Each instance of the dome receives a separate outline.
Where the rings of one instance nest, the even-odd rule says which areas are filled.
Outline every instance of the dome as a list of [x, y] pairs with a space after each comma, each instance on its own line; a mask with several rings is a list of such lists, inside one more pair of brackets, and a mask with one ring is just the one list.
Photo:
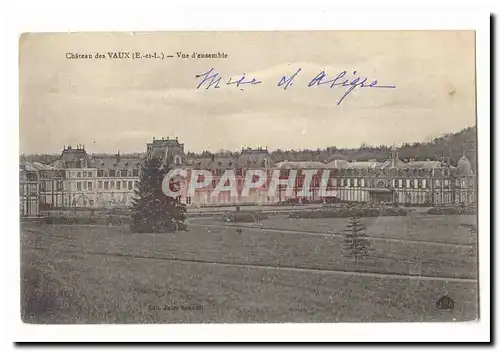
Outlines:
[[471, 173], [471, 164], [469, 160], [466, 156], [462, 156], [459, 160], [457, 166], [457, 167], [459, 174], [466, 175]]
[[465, 155], [461, 157], [458, 162], [458, 166], [462, 165], [466, 165], [470, 166], [471, 165], [469, 160]]

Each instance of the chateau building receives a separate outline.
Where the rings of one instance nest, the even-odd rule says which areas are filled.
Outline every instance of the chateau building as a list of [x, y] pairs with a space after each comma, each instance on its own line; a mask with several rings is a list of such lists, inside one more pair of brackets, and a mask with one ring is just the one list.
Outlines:
[[[471, 204], [476, 202], [477, 187], [475, 171], [466, 156], [462, 157], [456, 166], [452, 166], [448, 159], [404, 162], [399, 159], [397, 148], [391, 149], [389, 158], [382, 162], [376, 160], [362, 161], [331, 160], [327, 163], [316, 161], [284, 161], [274, 164], [267, 148], [243, 148], [237, 155], [223, 153], [188, 159], [184, 151], [184, 145], [177, 140], [166, 137], [147, 143], [145, 155], [129, 156], [88, 154], [83, 146], [64, 147], [60, 158], [50, 165], [20, 161], [20, 210], [22, 216], [37, 216], [41, 210], [63, 208], [104, 208], [130, 206], [139, 177], [143, 157], [157, 157], [177, 168], [187, 170], [189, 175], [195, 170], [208, 170], [213, 180], [205, 187], [196, 190], [193, 196], [186, 196], [189, 178], [179, 183], [184, 195], [179, 200], [189, 206], [225, 205], [250, 203], [255, 204], [274, 204], [287, 201], [300, 202], [342, 202], [381, 203], [407, 205], [424, 205]], [[249, 194], [241, 195], [246, 178], [255, 181], [256, 174], [248, 174], [257, 169], [266, 175], [266, 181], [259, 189], [251, 188]], [[237, 188], [236, 194], [229, 191], [213, 192], [228, 170], [233, 173]], [[274, 194], [269, 193], [273, 176], [277, 172], [282, 182], [297, 173], [290, 193], [285, 184], [279, 184]], [[300, 193], [307, 175], [313, 173], [307, 196]], [[325, 198], [320, 191], [325, 186], [321, 182], [327, 172], [326, 187], [330, 197]]]
[[[210, 159], [205, 158], [192, 161], [193, 169], [211, 170], [213, 175], [212, 185], [197, 191], [192, 199], [188, 197], [185, 201], [189, 205], [212, 205], [245, 203], [270, 204], [292, 200], [299, 202], [324, 202], [328, 201], [412, 205], [470, 204], [476, 201], [475, 173], [467, 157], [463, 156], [456, 167], [451, 165], [448, 158], [443, 158], [439, 161], [414, 161], [404, 162], [399, 159], [397, 149], [393, 148], [388, 159], [382, 163], [375, 160], [365, 161], [355, 161], [333, 160], [327, 163], [312, 161], [285, 161], [273, 164], [266, 149], [243, 149], [238, 158], [214, 156]], [[248, 196], [241, 197], [241, 191], [247, 170], [260, 169], [267, 174], [267, 183], [258, 190], [252, 190]], [[226, 170], [233, 170], [236, 176], [238, 196], [231, 195], [229, 191], [220, 192], [216, 197], [210, 196]], [[289, 179], [292, 169], [297, 171], [291, 195], [283, 185], [278, 186], [277, 193], [268, 195], [272, 174], [275, 169], [280, 170], [280, 180]], [[303, 196], [301, 192], [308, 170], [316, 170], [309, 185], [309, 195]], [[329, 173], [326, 189], [331, 196], [325, 200], [320, 193], [324, 171]]]
[[63, 149], [60, 159], [53, 163], [52, 166], [64, 171], [64, 195], [62, 205], [64, 207], [86, 207], [93, 208], [127, 206], [131, 205], [132, 198], [134, 194], [135, 185], [139, 178], [139, 173], [141, 162], [140, 158], [122, 157], [119, 152], [114, 156], [108, 156], [88, 155], [83, 146], [78, 146], [75, 148], [68, 146]]
[[37, 216], [41, 210], [62, 205], [64, 194], [63, 186], [64, 173], [59, 169], [37, 162], [28, 162], [25, 160], [21, 160], [20, 165], [20, 213], [22, 217], [26, 217]]

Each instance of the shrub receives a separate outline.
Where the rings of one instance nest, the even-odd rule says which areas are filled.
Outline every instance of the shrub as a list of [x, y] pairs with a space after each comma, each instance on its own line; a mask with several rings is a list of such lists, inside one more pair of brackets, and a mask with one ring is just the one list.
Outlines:
[[262, 220], [269, 219], [268, 218], [267, 214], [260, 212], [243, 212], [239, 211], [239, 212], [228, 213], [223, 216], [222, 219], [226, 222], [257, 222]]
[[354, 263], [358, 263], [360, 259], [368, 255], [368, 251], [369, 252], [373, 250], [372, 246], [370, 242], [366, 237], [364, 232], [365, 226], [361, 223], [357, 217], [353, 216], [347, 225], [346, 229], [343, 234], [344, 238], [342, 242], [342, 252], [344, 256], [348, 257], [352, 257], [354, 259]]
[[339, 208], [325, 207], [320, 209], [314, 210], [307, 210], [291, 212], [289, 215], [290, 218], [349, 218], [354, 216], [357, 217], [367, 217], [390, 216], [405, 216], [408, 214], [405, 210], [393, 208], [356, 208], [352, 207], [346, 208]]

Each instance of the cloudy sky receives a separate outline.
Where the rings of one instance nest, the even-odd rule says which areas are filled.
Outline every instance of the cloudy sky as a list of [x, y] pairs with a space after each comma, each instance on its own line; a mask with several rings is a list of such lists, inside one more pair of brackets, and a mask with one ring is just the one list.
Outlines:
[[[435, 31], [319, 32], [215, 32], [27, 34], [20, 38], [20, 153], [58, 153], [66, 145], [84, 144], [89, 152], [142, 152], [153, 137], [178, 137], [188, 150], [194, 151], [227, 149], [237, 150], [245, 146], [266, 146], [270, 149], [284, 149], [323, 148], [327, 146], [358, 147], [362, 142], [372, 145], [399, 145], [404, 142], [422, 141], [447, 133], [456, 132], [475, 123], [474, 31]], [[113, 51], [174, 54], [178, 53], [226, 52], [228, 59], [176, 59], [154, 60], [66, 59], [67, 53], [96, 54]], [[347, 88], [327, 85], [308, 87], [308, 83], [322, 70], [330, 80], [343, 71], [349, 72], [346, 78], [354, 79], [352, 72], [384, 85], [396, 85], [395, 89], [356, 88], [341, 104], [337, 104]], [[194, 77], [213, 68], [223, 77], [219, 89], [195, 89], [201, 80]], [[244, 74], [250, 79], [255, 77], [263, 83], [256, 85], [246, 85], [242, 91], [234, 85], [225, 85], [229, 78], [236, 80]], [[277, 84], [283, 75], [291, 75], [300, 68], [292, 86], [285, 90]]]

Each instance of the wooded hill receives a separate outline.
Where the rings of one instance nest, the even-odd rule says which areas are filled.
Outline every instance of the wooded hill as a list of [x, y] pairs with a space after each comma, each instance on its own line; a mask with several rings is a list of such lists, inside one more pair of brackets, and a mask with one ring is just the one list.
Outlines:
[[[402, 161], [411, 159], [418, 160], [438, 160], [443, 157], [448, 157], [453, 165], [456, 165], [459, 159], [465, 154], [469, 159], [475, 168], [476, 162], [477, 128], [473, 126], [464, 129], [458, 133], [448, 134], [435, 138], [429, 142], [404, 143], [399, 149], [399, 157]], [[286, 160], [293, 161], [316, 161], [327, 162], [336, 159], [346, 160], [351, 161], [355, 160], [359, 161], [366, 160], [375, 159], [379, 161], [383, 161], [389, 158], [391, 146], [374, 146], [362, 145], [361, 147], [352, 149], [338, 148], [334, 146], [323, 149], [309, 150], [279, 150], [271, 151], [270, 154], [274, 162], [278, 162]], [[33, 154], [24, 156], [27, 161], [36, 161], [48, 164], [60, 158], [60, 154]], [[213, 154], [208, 151], [201, 153], [186, 152], [188, 159], [193, 159], [199, 157], [209, 157]], [[130, 156], [141, 158], [145, 153], [136, 153], [132, 154], [124, 154], [121, 156]], [[225, 155], [237, 157], [240, 152], [226, 152]], [[112, 156], [116, 154], [94, 154], [94, 157], [107, 156]]]

